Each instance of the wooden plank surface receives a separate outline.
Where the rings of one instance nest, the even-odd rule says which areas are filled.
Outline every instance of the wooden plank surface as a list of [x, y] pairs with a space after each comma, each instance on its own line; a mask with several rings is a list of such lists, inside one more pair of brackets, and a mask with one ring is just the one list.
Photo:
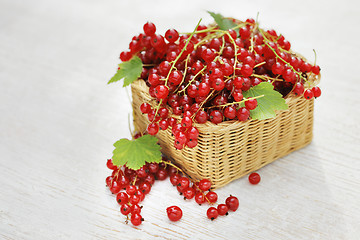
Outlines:
[[[358, 1], [256, 1], [244, 3], [232, 0], [220, 5], [218, 1], [185, 1], [176, 3], [169, 1], [40, 1], [0, 0], [0, 218], [0, 239], [360, 239], [360, 138], [359, 83], [358, 68], [360, 7]], [[106, 159], [111, 156], [113, 142], [120, 138], [129, 137], [128, 119], [131, 109], [127, 92], [118, 85], [107, 86], [106, 82], [115, 71], [119, 53], [126, 48], [132, 36], [140, 32], [144, 23], [149, 20], [153, 21], [161, 34], [171, 27], [190, 32], [201, 17], [206, 24], [212, 22], [205, 9], [243, 19], [256, 16], [258, 11], [261, 25], [266, 28], [273, 27], [291, 41], [293, 48], [309, 59], [313, 59], [313, 47], [318, 53], [318, 63], [322, 68], [322, 97], [315, 101], [314, 140], [309, 146], [278, 160], [259, 171], [263, 181], [257, 186], [251, 186], [244, 177], [218, 190], [220, 203], [231, 193], [240, 199], [239, 211], [211, 222], [205, 216], [206, 206], [199, 207], [194, 201], [184, 201], [168, 181], [156, 183], [142, 205], [145, 222], [138, 227], [126, 225], [114, 198], [105, 187], [105, 179], [110, 173], [105, 166]], [[169, 205], [179, 205], [185, 214], [180, 222], [170, 223], [164, 211]]]

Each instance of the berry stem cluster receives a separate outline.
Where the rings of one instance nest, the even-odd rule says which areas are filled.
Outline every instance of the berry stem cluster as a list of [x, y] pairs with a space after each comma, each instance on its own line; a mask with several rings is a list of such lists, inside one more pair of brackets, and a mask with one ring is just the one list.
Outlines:
[[270, 82], [276, 91], [280, 92], [284, 97], [292, 93], [310, 99], [321, 95], [320, 87], [313, 86], [311, 79], [320, 74], [320, 67], [307, 62], [292, 51], [290, 42], [282, 35], [278, 35], [274, 29], [266, 30], [260, 28], [258, 22], [250, 18], [245, 21], [229, 18], [235, 25], [230, 29], [221, 29], [215, 23], [209, 26], [201, 25], [201, 19], [192, 32], [179, 34], [176, 29], [168, 29], [164, 35], [156, 34], [156, 26], [148, 21], [143, 28], [144, 32], [134, 37], [129, 45], [129, 51], [125, 51], [120, 54], [121, 61], [128, 61], [134, 56], [138, 56], [143, 64], [143, 70], [141, 76], [149, 88], [149, 95], [154, 99], [150, 102], [144, 102], [140, 107], [141, 112], [147, 115], [149, 122], [147, 132], [151, 135], [155, 135], [161, 130], [171, 129], [174, 139], [174, 147], [179, 150], [188, 147], [192, 148], [197, 146], [199, 132], [196, 124], [203, 124], [210, 121], [216, 125], [229, 120], [247, 121], [250, 117], [250, 110], [256, 110], [258, 104], [257, 97], [245, 99], [242, 94], [262, 82]]

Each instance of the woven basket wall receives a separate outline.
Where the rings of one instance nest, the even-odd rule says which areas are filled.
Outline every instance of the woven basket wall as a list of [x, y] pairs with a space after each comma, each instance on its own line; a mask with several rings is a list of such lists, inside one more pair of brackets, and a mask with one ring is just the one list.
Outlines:
[[[236, 120], [223, 122], [216, 125], [209, 121], [204, 124], [194, 124], [199, 131], [198, 144], [195, 148], [190, 148], [186, 147], [182, 150], [176, 150], [173, 145], [174, 141], [170, 127], [165, 131], [160, 131], [157, 135], [163, 154], [170, 158], [178, 165], [194, 180], [200, 180], [205, 178], [211, 180], [213, 188], [218, 188], [232, 181], [258, 169], [310, 143], [312, 139], [313, 119], [313, 100], [307, 100], [302, 97], [293, 97], [291, 96], [286, 98], [286, 103], [290, 106], [288, 110], [279, 112], [275, 118], [266, 120], [250, 120], [243, 122]], [[143, 132], [149, 122], [146, 115], [141, 114], [139, 107], [144, 102], [154, 103], [148, 92], [148, 88], [143, 80], [133, 82], [132, 87], [133, 109], [135, 130]]]

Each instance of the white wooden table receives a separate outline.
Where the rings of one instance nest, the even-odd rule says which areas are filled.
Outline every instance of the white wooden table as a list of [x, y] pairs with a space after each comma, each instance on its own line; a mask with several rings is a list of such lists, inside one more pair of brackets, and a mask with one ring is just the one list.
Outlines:
[[[0, 239], [360, 239], [360, 163], [359, 58], [360, 18], [358, 1], [256, 1], [244, 3], [233, 1], [220, 5], [220, 1], [115, 1], [40, 1], [0, 0], [0, 212]], [[168, 181], [156, 183], [144, 202], [142, 214], [146, 221], [138, 227], [126, 225], [116, 202], [105, 186], [105, 178], [110, 174], [105, 165], [106, 159], [111, 157], [114, 142], [120, 138], [129, 137], [128, 116], [131, 112], [130, 102], [126, 92], [119, 84], [110, 86], [105, 84], [115, 71], [119, 53], [126, 48], [132, 36], [142, 31], [142, 26], [148, 19], [156, 24], [159, 32], [164, 32], [171, 27], [190, 32], [201, 17], [204, 24], [212, 22], [205, 9], [240, 18], [255, 17], [258, 11], [261, 25], [266, 28], [273, 27], [291, 41], [293, 49], [313, 60], [312, 48], [316, 49], [318, 56], [317, 62], [322, 68], [322, 97], [316, 100], [315, 107], [314, 140], [310, 145], [259, 170], [262, 180], [258, 186], [251, 186], [244, 177], [218, 190], [221, 203], [231, 193], [240, 199], [239, 211], [211, 222], [205, 217], [206, 206], [199, 207], [194, 201], [184, 201]], [[171, 205], [179, 205], [185, 214], [180, 222], [172, 223], [166, 218], [165, 209]]]

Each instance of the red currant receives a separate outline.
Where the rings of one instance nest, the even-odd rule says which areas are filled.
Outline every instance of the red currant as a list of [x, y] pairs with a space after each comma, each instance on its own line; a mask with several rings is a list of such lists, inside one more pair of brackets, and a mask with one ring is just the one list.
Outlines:
[[131, 214], [140, 214], [141, 212], [142, 207], [141, 207], [137, 204], [133, 204], [135, 205], [131, 205], [130, 210]]
[[305, 98], [309, 100], [313, 98], [314, 96], [314, 94], [311, 89], [307, 89], [306, 91], [305, 89], [304, 96]]
[[158, 133], [159, 129], [159, 125], [156, 123], [150, 123], [147, 128], [147, 132], [151, 135], [156, 135]]
[[208, 191], [211, 187], [211, 181], [207, 179], [202, 179], [199, 183], [199, 189], [205, 192], [206, 191]]
[[189, 199], [195, 198], [194, 197], [196, 192], [194, 188], [190, 187], [187, 188], [182, 192], [184, 196], [184, 198]]
[[116, 170], [117, 168], [117, 166], [113, 164], [112, 159], [108, 159], [106, 164], [109, 169], [112, 170]]
[[144, 220], [140, 214], [136, 213], [134, 214], [132, 214], [130, 219], [132, 224], [135, 226], [137, 226], [141, 224]]
[[225, 216], [223, 215], [228, 215], [228, 211], [229, 209], [227, 205], [225, 204], [219, 204], [217, 207], [217, 208], [219, 215]]
[[250, 114], [249, 110], [247, 108], [243, 107], [238, 109], [236, 114], [239, 120], [241, 121], [245, 121], [249, 118]]
[[199, 193], [196, 193], [195, 197], [195, 201], [200, 205], [204, 203], [206, 201], [205, 196], [202, 192], [197, 192]]
[[176, 42], [176, 39], [177, 41], [179, 37], [179, 33], [174, 29], [170, 29], [168, 30], [167, 30], [165, 34], [165, 38], [169, 41], [168, 42], [172, 43]]
[[129, 196], [124, 192], [119, 192], [116, 197], [116, 199], [119, 204], [123, 204], [128, 203], [129, 199]]
[[237, 198], [235, 196], [231, 196], [227, 198], [225, 202], [225, 203], [229, 209], [230, 210], [235, 211], [237, 210], [239, 206], [239, 202]]
[[129, 205], [128, 204], [125, 204], [121, 205], [121, 206], [120, 210], [123, 215], [128, 215], [131, 211], [131, 209]]
[[144, 24], [143, 28], [144, 32], [147, 36], [151, 36], [155, 34], [156, 30], [156, 26], [152, 23], [150, 22], [148, 22]]
[[318, 87], [316, 86], [312, 88], [312, 91], [315, 98], [322, 96], [321, 95], [321, 89]]
[[207, 217], [212, 220], [216, 219], [217, 218], [219, 214], [217, 209], [214, 207], [210, 207], [207, 211]]
[[259, 174], [254, 172], [255, 173], [251, 173], [248, 178], [250, 183], [256, 185], [254, 184], [258, 184], [260, 182], [261, 178]]
[[255, 99], [250, 99], [246, 101], [245, 100], [245, 105], [246, 109], [251, 110], [255, 109], [257, 106], [257, 100]]
[[168, 217], [170, 221], [179, 221], [182, 217], [183, 214], [181, 209], [177, 206], [171, 206], [166, 209], [166, 210]]
[[211, 203], [215, 203], [217, 201], [218, 197], [218, 196], [215, 192], [211, 191], [209, 191], [206, 195], [207, 200]]

